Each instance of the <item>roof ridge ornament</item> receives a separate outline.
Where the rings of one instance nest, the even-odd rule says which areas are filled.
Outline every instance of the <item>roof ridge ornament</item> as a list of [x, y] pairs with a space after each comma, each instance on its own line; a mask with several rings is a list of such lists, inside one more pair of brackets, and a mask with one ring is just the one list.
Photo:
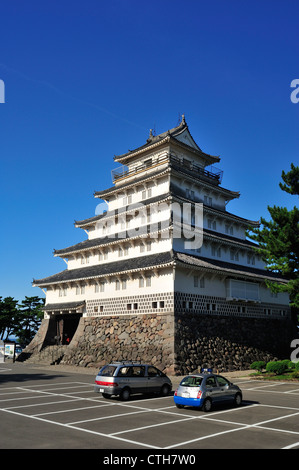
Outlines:
[[147, 142], [151, 142], [153, 139], [154, 138], [153, 129], [150, 129], [149, 134], [149, 138], [148, 136]]

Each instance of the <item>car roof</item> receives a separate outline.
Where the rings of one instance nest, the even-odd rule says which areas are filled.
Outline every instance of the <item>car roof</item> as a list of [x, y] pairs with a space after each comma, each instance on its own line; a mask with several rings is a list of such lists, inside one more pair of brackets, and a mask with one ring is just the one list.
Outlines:
[[191, 377], [201, 377], [203, 378], [212, 376], [217, 377], [219, 376], [219, 374], [215, 374], [210, 372], [203, 372], [201, 373], [195, 373], [186, 375], [184, 378]]
[[106, 365], [107, 366], [140, 366], [144, 366], [149, 365], [144, 363], [138, 362], [122, 361], [120, 362], [113, 362]]

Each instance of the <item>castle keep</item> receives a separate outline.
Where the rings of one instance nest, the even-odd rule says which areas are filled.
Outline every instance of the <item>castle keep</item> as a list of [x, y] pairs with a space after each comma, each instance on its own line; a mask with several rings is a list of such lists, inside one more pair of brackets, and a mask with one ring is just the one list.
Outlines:
[[158, 135], [151, 133], [144, 145], [114, 158], [119, 167], [112, 171], [113, 187], [95, 192], [94, 198], [107, 204], [107, 211], [92, 217], [75, 222], [75, 226], [84, 230], [89, 235], [85, 241], [54, 251], [54, 255], [67, 261], [67, 270], [33, 281], [33, 285], [42, 288], [46, 293], [45, 313], [41, 328], [26, 351], [32, 355], [51, 346], [61, 347], [62, 363], [86, 366], [99, 366], [107, 361], [127, 359], [148, 361], [170, 373], [187, 373], [203, 366], [211, 366], [223, 371], [248, 367], [253, 360], [266, 359], [289, 354], [290, 340], [290, 310], [286, 293], [273, 294], [266, 286], [266, 280], [284, 281], [267, 271], [254, 250], [254, 244], [246, 239], [246, 229], [259, 223], [236, 215], [227, 210], [228, 202], [239, 197], [239, 193], [222, 186], [222, 171], [215, 168], [221, 158], [205, 153], [195, 142], [183, 116], [179, 126]]

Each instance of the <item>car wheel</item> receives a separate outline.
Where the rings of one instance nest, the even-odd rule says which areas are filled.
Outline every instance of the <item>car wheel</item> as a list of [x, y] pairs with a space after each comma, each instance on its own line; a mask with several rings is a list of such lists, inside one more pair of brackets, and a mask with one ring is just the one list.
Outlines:
[[236, 393], [235, 397], [234, 398], [234, 405], [236, 406], [240, 406], [242, 402], [242, 397], [241, 393]]
[[210, 398], [206, 398], [202, 406], [202, 410], [205, 412], [207, 412], [211, 411], [212, 407], [212, 402]]
[[170, 387], [166, 384], [165, 384], [161, 387], [160, 394], [160, 395], [165, 397], [166, 396], [168, 395], [170, 391]]
[[130, 396], [130, 389], [126, 388], [121, 391], [120, 396], [121, 400], [125, 401], [129, 400]]
[[176, 407], [179, 409], [184, 408], [184, 405], [178, 404], [176, 404]]
[[102, 396], [107, 399], [111, 398], [111, 395], [107, 393], [102, 393]]

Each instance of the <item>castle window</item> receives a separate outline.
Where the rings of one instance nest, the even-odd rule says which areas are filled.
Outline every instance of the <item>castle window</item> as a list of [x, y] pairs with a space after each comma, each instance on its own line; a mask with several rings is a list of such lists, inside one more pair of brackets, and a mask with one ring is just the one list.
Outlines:
[[212, 206], [212, 198], [207, 196], [204, 196], [204, 204], [209, 205], [207, 206]]
[[214, 312], [217, 311], [217, 304], [213, 303], [207, 303], [207, 310], [210, 311]]
[[211, 220], [213, 219], [209, 219], [207, 220], [208, 224], [208, 228], [215, 230], [217, 229], [216, 221]]
[[246, 313], [247, 309], [246, 310], [246, 306], [237, 306], [237, 309], [238, 313]]
[[239, 261], [239, 256], [238, 252], [234, 251], [235, 250], [230, 250], [230, 259], [234, 261]]
[[65, 287], [61, 288], [59, 290], [59, 297], [62, 297], [67, 295], [67, 288]]
[[218, 248], [214, 246], [212, 246], [211, 252], [212, 256], [221, 257], [221, 249], [220, 247]]
[[247, 264], [255, 265], [255, 256], [253, 254], [249, 253], [247, 255]]

